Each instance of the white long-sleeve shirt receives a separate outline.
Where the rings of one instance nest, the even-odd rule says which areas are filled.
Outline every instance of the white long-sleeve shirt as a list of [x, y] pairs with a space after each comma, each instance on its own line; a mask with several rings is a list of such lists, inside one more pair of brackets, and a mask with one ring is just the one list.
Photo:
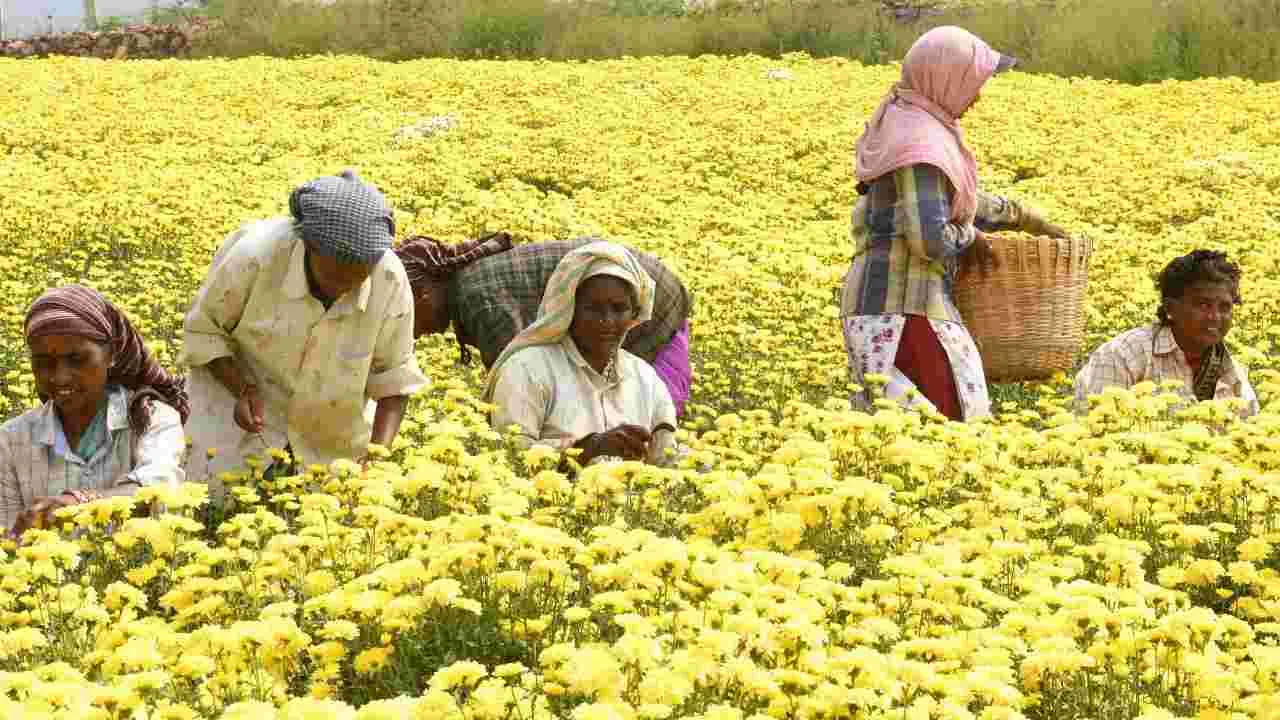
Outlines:
[[[583, 357], [569, 335], [557, 343], [528, 347], [514, 354], [501, 366], [493, 397], [496, 408], [491, 419], [494, 430], [505, 433], [512, 424], [519, 427], [519, 443], [526, 447], [539, 443], [563, 451], [588, 434], [608, 431], [622, 424], [634, 424], [651, 431], [661, 422], [676, 427], [675, 408], [668, 389], [651, 366], [626, 350], [618, 349], [615, 377], [607, 377], [595, 371]], [[674, 433], [665, 430], [656, 433], [650, 445], [649, 463], [665, 464], [669, 461], [666, 450], [676, 446]]]

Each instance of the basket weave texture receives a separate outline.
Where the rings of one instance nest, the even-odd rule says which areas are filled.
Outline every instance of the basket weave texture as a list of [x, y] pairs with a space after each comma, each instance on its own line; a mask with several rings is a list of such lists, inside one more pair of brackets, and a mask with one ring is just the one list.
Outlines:
[[1084, 302], [1092, 244], [1087, 237], [1060, 239], [1013, 234], [987, 234], [1001, 263], [999, 268], [962, 266], [957, 274], [954, 289], [955, 302], [980, 350], [987, 380], [1007, 382], [1045, 379], [1059, 371], [1069, 371], [1083, 343], [1085, 324]]

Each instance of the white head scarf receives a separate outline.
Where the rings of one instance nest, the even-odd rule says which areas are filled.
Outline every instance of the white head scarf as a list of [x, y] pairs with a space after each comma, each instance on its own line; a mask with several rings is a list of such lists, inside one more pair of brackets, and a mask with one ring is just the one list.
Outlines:
[[655, 282], [627, 249], [615, 243], [598, 241], [575, 249], [564, 256], [548, 281], [539, 309], [536, 321], [517, 335], [504, 349], [492, 366], [482, 398], [487, 402], [491, 401], [500, 368], [515, 353], [528, 347], [559, 342], [569, 331], [576, 310], [576, 294], [579, 287], [586, 280], [597, 275], [609, 275], [617, 277], [628, 283], [635, 293], [637, 313], [627, 326], [627, 331], [652, 318], [655, 290]]

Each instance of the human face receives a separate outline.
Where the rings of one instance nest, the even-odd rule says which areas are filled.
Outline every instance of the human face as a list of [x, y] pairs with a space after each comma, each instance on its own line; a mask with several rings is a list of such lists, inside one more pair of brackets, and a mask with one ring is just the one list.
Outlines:
[[427, 334], [442, 333], [447, 330], [450, 324], [450, 317], [448, 305], [448, 291], [446, 283], [427, 279], [426, 285], [415, 298], [414, 315], [414, 335], [415, 339]]
[[1181, 297], [1167, 301], [1166, 310], [1173, 333], [1180, 347], [1188, 354], [1198, 356], [1225, 338], [1231, 326], [1234, 303], [1233, 285], [1228, 282], [1198, 283], [1186, 289]]
[[597, 275], [584, 281], [577, 290], [575, 311], [570, 330], [571, 336], [587, 360], [604, 362], [621, 343], [636, 313], [630, 286], [619, 278], [607, 275]]
[[347, 293], [359, 287], [371, 274], [374, 267], [374, 263], [343, 263], [333, 258], [309, 251], [306, 256], [311, 265], [312, 277], [318, 287], [316, 289], [327, 298], [335, 301]]
[[66, 335], [48, 335], [30, 339], [28, 343], [31, 355], [31, 365], [39, 392], [53, 402], [54, 406], [65, 419], [88, 420], [95, 415], [103, 400], [112, 359], [106, 346], [83, 337]]

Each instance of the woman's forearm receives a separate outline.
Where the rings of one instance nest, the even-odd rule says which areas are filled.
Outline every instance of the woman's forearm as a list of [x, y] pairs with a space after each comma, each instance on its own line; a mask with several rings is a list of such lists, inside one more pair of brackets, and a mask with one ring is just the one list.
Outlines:
[[385, 447], [389, 449], [398, 433], [407, 405], [408, 396], [390, 396], [378, 400], [370, 442]]

